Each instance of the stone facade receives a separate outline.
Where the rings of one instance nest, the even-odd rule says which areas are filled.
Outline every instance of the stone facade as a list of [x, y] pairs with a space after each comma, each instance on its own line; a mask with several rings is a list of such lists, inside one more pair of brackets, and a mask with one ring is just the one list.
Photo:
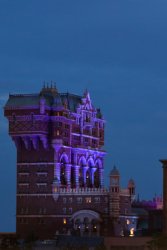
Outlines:
[[[90, 235], [94, 234], [109, 235], [114, 233], [119, 234], [122, 227], [122, 218], [126, 224], [127, 218], [131, 219], [131, 200], [135, 192], [135, 184], [131, 183], [126, 190], [121, 190], [119, 182], [119, 173], [115, 168], [111, 171], [110, 180], [110, 186], [109, 190], [104, 187], [104, 158], [106, 153], [103, 149], [104, 143], [104, 130], [105, 122], [99, 109], [93, 107], [89, 93], [86, 90], [83, 96], [79, 96], [68, 93], [59, 93], [55, 86], [44, 86], [39, 94], [10, 95], [4, 109], [5, 115], [9, 121], [9, 133], [17, 148], [17, 212], [16, 223], [17, 233], [20, 237], [25, 238], [33, 234], [39, 238], [53, 238], [56, 234], [65, 233], [84, 235]], [[120, 230], [114, 230], [115, 226]]]

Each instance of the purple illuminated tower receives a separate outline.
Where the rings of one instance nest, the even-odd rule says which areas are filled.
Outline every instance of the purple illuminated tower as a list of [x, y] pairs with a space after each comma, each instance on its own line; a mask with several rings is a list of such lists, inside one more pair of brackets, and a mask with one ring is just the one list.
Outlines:
[[[110, 190], [104, 189], [104, 157], [106, 153], [103, 149], [104, 141], [104, 127], [105, 121], [102, 116], [100, 109], [96, 109], [92, 104], [89, 93], [85, 91], [84, 95], [80, 96], [68, 93], [59, 93], [55, 86], [45, 87], [37, 94], [32, 94], [10, 95], [4, 109], [5, 115], [9, 121], [9, 133], [16, 146], [17, 152], [17, 202], [16, 225], [18, 237], [25, 238], [33, 235], [39, 238], [52, 238], [57, 234], [94, 235], [107, 235], [112, 233], [112, 220], [116, 221], [120, 215], [121, 207], [118, 203], [129, 205], [131, 201], [131, 195], [128, 189], [122, 192], [118, 183], [114, 182], [116, 169], [112, 170], [111, 185]], [[126, 220], [129, 215], [129, 210], [126, 209]]]

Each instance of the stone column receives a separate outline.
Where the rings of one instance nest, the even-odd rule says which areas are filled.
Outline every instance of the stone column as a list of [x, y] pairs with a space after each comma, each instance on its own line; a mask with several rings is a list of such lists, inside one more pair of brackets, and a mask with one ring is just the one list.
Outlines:
[[68, 187], [71, 187], [71, 164], [65, 164], [65, 174], [66, 182]]
[[94, 185], [94, 174], [96, 170], [97, 172], [97, 168], [96, 167], [92, 167], [91, 170], [91, 183], [93, 187]]
[[83, 169], [83, 181], [85, 187], [86, 185], [86, 173], [89, 167], [88, 166], [84, 166]]
[[77, 189], [79, 186], [79, 170], [80, 166], [76, 165], [74, 167], [74, 172], [75, 178], [74, 176], [75, 180], [75, 185]]
[[[102, 189], [104, 186], [104, 169], [103, 168], [99, 168], [99, 175], [100, 185]], [[98, 171], [98, 170], [97, 169], [97, 171]]]
[[62, 164], [58, 163], [55, 163], [54, 166], [54, 177], [56, 180], [56, 177], [59, 182], [60, 184], [60, 165]]

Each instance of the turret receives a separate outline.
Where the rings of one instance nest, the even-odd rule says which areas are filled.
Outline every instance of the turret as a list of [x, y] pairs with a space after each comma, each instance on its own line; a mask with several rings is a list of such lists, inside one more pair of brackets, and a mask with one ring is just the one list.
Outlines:
[[135, 195], [135, 183], [133, 179], [130, 179], [128, 183], [128, 187], [129, 193], [131, 196], [134, 195]]
[[118, 217], [119, 215], [120, 205], [119, 207], [120, 192], [119, 194], [120, 190], [120, 175], [118, 169], [114, 166], [110, 173], [110, 216], [114, 217]]

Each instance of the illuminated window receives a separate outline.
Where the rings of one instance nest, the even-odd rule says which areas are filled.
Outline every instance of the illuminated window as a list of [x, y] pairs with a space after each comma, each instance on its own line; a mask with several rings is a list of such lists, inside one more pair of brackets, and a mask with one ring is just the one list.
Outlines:
[[63, 218], [63, 224], [67, 224], [66, 218]]
[[91, 197], [87, 197], [85, 198], [86, 202], [87, 203], [91, 203]]
[[129, 237], [130, 235], [130, 237], [134, 237], [134, 228], [131, 228], [130, 231]]
[[126, 222], [128, 226], [130, 224], [130, 220], [127, 219]]
[[59, 130], [58, 129], [56, 134], [57, 134], [58, 137], [60, 134]]

